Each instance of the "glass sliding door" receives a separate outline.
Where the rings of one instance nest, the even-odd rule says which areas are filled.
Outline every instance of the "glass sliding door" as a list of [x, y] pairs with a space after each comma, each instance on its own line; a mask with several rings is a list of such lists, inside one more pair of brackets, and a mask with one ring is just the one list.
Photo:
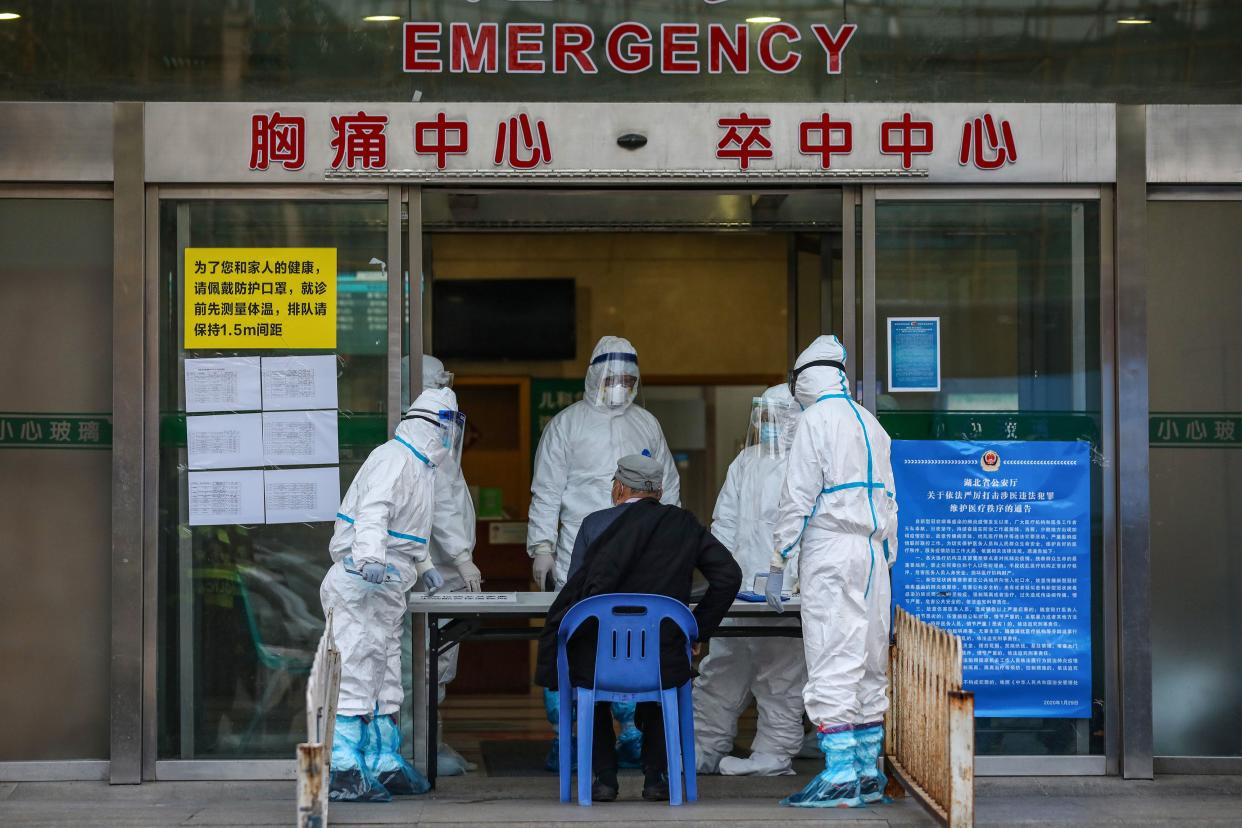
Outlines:
[[[159, 758], [288, 758], [305, 735], [305, 682], [323, 626], [318, 586], [329, 565], [328, 543], [339, 498], [372, 448], [387, 439], [387, 205], [384, 201], [191, 200], [161, 202], [160, 225], [159, 688]], [[281, 362], [282, 357], [309, 357], [299, 363]], [[197, 377], [187, 383], [187, 364]]]
[[1103, 753], [1105, 681], [1102, 600], [1104, 447], [1101, 415], [1099, 209], [1097, 201], [877, 201], [875, 212], [874, 297], [875, 413], [896, 442], [894, 453], [904, 546], [893, 574], [907, 608], [963, 636], [967, 687], [976, 691], [978, 755], [1071, 756]]

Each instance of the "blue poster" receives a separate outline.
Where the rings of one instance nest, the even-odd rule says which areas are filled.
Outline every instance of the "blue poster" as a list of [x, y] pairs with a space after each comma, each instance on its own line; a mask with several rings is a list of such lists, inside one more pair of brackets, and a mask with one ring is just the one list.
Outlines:
[[900, 317], [888, 319], [888, 384], [890, 393], [903, 392], [938, 392], [940, 388], [940, 321], [938, 317]]
[[898, 440], [892, 443], [892, 460], [900, 512], [899, 560], [893, 570], [893, 601], [914, 615], [960, 636], [963, 641], [964, 685], [974, 692], [977, 717], [1091, 718], [1091, 532], [1090, 443], [1057, 441], [985, 442]]

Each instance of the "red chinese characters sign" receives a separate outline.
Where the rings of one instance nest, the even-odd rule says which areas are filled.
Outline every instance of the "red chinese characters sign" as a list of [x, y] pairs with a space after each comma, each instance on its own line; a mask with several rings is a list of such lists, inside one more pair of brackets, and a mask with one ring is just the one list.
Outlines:
[[[703, 113], [663, 126], [662, 138], [699, 169], [733, 168], [740, 172], [842, 170], [865, 168], [879, 175], [919, 170], [937, 150], [937, 133], [961, 134], [954, 162], [982, 176], [1018, 164], [1018, 128], [1010, 118], [991, 112], [940, 120], [896, 108], [878, 118], [880, 105], [868, 104], [870, 115], [861, 118], [847, 106], [833, 112], [795, 105], [776, 105], [758, 112], [751, 108], [728, 111], [720, 107], [691, 110]], [[487, 105], [487, 116], [421, 110], [401, 127], [387, 113], [364, 109], [327, 116], [322, 124], [278, 110], [250, 115], [248, 127], [250, 171], [300, 170], [307, 165], [308, 153], [322, 159], [326, 147], [329, 169], [344, 173], [389, 171], [391, 140], [408, 167], [412, 159], [426, 158], [436, 171], [479, 170], [486, 166], [519, 172], [553, 167], [555, 144], [563, 167], [566, 146], [581, 170], [600, 167], [591, 157], [601, 151], [588, 126], [600, 120], [556, 118], [506, 109], [506, 105]], [[600, 134], [601, 141], [617, 137]], [[942, 156], [954, 151], [946, 146]]]

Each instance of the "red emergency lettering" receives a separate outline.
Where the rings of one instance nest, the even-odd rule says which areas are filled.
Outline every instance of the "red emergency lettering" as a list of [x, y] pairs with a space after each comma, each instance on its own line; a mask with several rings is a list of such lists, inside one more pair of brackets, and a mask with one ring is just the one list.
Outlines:
[[442, 72], [443, 61], [437, 57], [422, 57], [422, 55], [438, 55], [440, 51], [440, 38], [442, 31], [442, 24], [438, 22], [406, 22], [403, 29], [404, 39], [404, 72]]
[[572, 60], [583, 74], [598, 74], [598, 68], [590, 53], [594, 43], [594, 30], [585, 24], [559, 23], [553, 25], [553, 73], [567, 74], [569, 61]]
[[708, 27], [708, 68], [710, 73], [718, 74], [723, 72], [723, 66], [727, 62], [735, 73], [746, 74], [749, 70], [749, 27], [745, 24], [737, 24], [734, 28], [734, 33], [731, 41], [724, 25], [712, 22]]
[[857, 30], [857, 24], [846, 23], [842, 25], [834, 35], [826, 24], [812, 24], [811, 29], [816, 38], [824, 49], [827, 57], [827, 74], [840, 74], [842, 70], [842, 53]]
[[478, 26], [477, 32], [472, 38], [469, 23], [451, 23], [450, 28], [450, 71], [456, 73], [497, 73], [498, 67], [499, 32], [497, 23], [483, 23]]
[[793, 71], [801, 63], [801, 54], [790, 46], [783, 58], [777, 58], [774, 52], [773, 41], [778, 37], [784, 38], [789, 45], [801, 41], [801, 35], [796, 27], [791, 24], [782, 22], [769, 25], [763, 30], [758, 43], [758, 57], [760, 62], [768, 71], [778, 74], [785, 74]]
[[[506, 68], [509, 73], [540, 73], [545, 71], [545, 61], [541, 56], [543, 52], [543, 43], [541, 39], [546, 31], [543, 23], [535, 24], [507, 24], [506, 29], [507, 42], [506, 57]], [[527, 54], [539, 57], [524, 58]]]
[[661, 71], [668, 74], [679, 73], [696, 74], [700, 72], [700, 63], [697, 56], [692, 59], [682, 59], [680, 55], [695, 55], [698, 47], [697, 40], [699, 32], [699, 24], [661, 24]]
[[613, 27], [606, 40], [606, 47], [609, 63], [619, 72], [633, 74], [645, 71], [651, 68], [653, 60], [652, 32], [646, 25], [634, 22], [623, 22]]

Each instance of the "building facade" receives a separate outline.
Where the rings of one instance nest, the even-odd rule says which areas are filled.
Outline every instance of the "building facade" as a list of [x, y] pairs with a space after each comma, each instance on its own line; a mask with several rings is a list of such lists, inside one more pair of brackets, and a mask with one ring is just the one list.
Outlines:
[[[193, 453], [196, 401], [187, 398], [187, 361], [292, 356], [307, 348], [336, 358], [336, 399], [307, 408], [336, 408], [336, 455], [320, 464], [344, 486], [422, 381], [414, 343], [436, 348], [436, 281], [527, 274], [576, 278], [578, 332], [607, 333], [624, 319], [631, 339], [667, 343], [643, 368], [667, 385], [742, 386], [775, 382], [814, 334], [841, 335], [858, 397], [898, 439], [985, 444], [1071, 442], [1084, 447], [1079, 621], [1083, 709], [1071, 716], [1003, 711], [978, 719], [980, 773], [1121, 774], [1242, 770], [1242, 537], [1233, 516], [1242, 490], [1242, 13], [1234, 2], [930, 2], [382, 2], [283, 4], [233, 0], [220, 4], [115, 2], [50, 11], [35, 3], [0, 4], [0, 338], [8, 355], [0, 417], [3, 512], [12, 531], [2, 548], [0, 649], [12, 671], [0, 692], [0, 779], [106, 778], [115, 781], [287, 777], [303, 652], [322, 624], [316, 595], [330, 523], [269, 513], [225, 523], [197, 520], [192, 475], [239, 466], [283, 467], [278, 461], [198, 463]], [[564, 358], [490, 356], [475, 363], [476, 374], [574, 378], [591, 341]], [[935, 320], [934, 384], [902, 372], [912, 322]], [[614, 278], [575, 273], [615, 244]], [[30, 699], [60, 714], [29, 718]]]

